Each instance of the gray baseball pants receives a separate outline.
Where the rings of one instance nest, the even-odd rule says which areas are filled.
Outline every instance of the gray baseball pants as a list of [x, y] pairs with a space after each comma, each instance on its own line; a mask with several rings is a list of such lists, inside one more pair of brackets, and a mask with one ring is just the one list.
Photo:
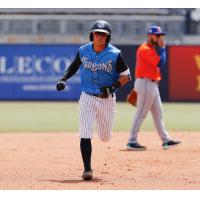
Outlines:
[[135, 82], [134, 89], [136, 90], [137, 94], [137, 100], [136, 113], [134, 117], [132, 127], [130, 131], [129, 143], [136, 143], [138, 134], [139, 131], [142, 123], [146, 117], [149, 111], [151, 111], [152, 117], [157, 131], [162, 141], [162, 142], [166, 142], [170, 140], [171, 139], [167, 131], [166, 130], [163, 120], [163, 113], [161, 100], [159, 91], [157, 83], [150, 80], [151, 79], [143, 78], [137, 78]]

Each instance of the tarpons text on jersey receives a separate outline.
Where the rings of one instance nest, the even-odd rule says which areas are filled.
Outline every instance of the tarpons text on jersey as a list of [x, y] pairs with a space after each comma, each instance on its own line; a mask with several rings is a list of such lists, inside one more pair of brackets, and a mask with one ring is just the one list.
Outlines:
[[103, 62], [97, 63], [89, 61], [87, 57], [82, 57], [82, 59], [81, 60], [84, 67], [84, 68], [88, 68], [92, 70], [93, 71], [101, 70], [104, 71], [111, 72], [112, 70], [112, 60], [108, 60], [107, 62]]

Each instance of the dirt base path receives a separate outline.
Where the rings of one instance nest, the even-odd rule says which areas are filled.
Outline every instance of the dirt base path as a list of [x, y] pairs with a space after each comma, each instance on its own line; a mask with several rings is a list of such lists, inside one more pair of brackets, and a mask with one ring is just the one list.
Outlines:
[[182, 141], [181, 145], [169, 150], [162, 150], [161, 146], [161, 142], [157, 134], [148, 132], [149, 133], [140, 133], [140, 143], [148, 147], [147, 151], [138, 152], [126, 150], [125, 145], [127, 141], [128, 133], [114, 133], [112, 140], [106, 143], [100, 142], [96, 134], [92, 142], [93, 144], [92, 164], [94, 171], [94, 180], [90, 182], [85, 182], [81, 180], [82, 168], [82, 164], [81, 155], [79, 149], [79, 141], [78, 134], [55, 133], [15, 134], [0, 134], [0, 189], [196, 189], [200, 190], [200, 133], [191, 132], [179, 133], [170, 133], [172, 137]]

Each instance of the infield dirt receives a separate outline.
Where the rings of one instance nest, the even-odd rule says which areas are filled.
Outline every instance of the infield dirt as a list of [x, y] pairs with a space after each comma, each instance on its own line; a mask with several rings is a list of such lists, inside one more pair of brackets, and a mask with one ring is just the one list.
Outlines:
[[126, 150], [126, 144], [129, 133], [114, 133], [111, 141], [106, 143], [102, 143], [96, 134], [93, 140], [92, 164], [94, 172], [94, 177], [93, 181], [87, 182], [81, 180], [82, 169], [82, 161], [79, 146], [79, 140], [78, 133], [16, 133], [4, 133], [0, 134], [0, 189], [70, 189], [70, 190], [77, 189], [133, 189], [131, 190], [146, 189], [200, 189], [200, 133], [194, 132], [170, 132], [170, 135], [175, 139], [181, 140], [182, 144], [173, 149], [163, 150], [161, 146], [161, 141], [156, 132], [148, 132], [139, 134], [139, 142], [143, 145], [147, 146], [148, 150], [139, 152]]

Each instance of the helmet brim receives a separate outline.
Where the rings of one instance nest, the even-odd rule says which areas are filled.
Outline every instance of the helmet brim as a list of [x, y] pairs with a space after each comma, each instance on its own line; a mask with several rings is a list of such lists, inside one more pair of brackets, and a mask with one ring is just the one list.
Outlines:
[[110, 34], [107, 30], [99, 29], [95, 29], [90, 32], [100, 32], [107, 33], [109, 35]]

